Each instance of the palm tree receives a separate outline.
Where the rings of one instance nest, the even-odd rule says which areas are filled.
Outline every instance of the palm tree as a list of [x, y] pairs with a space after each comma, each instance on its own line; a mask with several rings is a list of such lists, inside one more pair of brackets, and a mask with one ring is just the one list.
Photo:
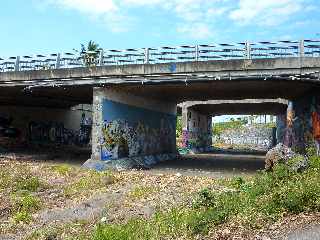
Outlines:
[[81, 44], [81, 48], [80, 55], [83, 60], [85, 65], [90, 67], [91, 66], [96, 66], [98, 58], [99, 58], [99, 54], [102, 50], [97, 43], [91, 40], [90, 40], [86, 46], [83, 44]]

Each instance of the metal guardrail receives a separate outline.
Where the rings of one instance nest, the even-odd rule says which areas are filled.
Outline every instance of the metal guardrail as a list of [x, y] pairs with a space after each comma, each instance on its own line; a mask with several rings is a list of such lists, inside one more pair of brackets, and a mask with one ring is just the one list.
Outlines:
[[[151, 64], [177, 62], [198, 61], [219, 60], [242, 59], [280, 58], [297, 57], [320, 57], [320, 40], [312, 40], [291, 41], [280, 41], [274, 42], [264, 41], [252, 43], [247, 41], [234, 44], [230, 44], [224, 43], [192, 46], [186, 45], [175, 47], [166, 46], [158, 48], [126, 49], [124, 50], [100, 50], [94, 53], [97, 57], [91, 58], [90, 65], [100, 66], [115, 65], [140, 64]], [[89, 62], [84, 60], [83, 56], [76, 52], [66, 52], [64, 53], [55, 53], [47, 55], [40, 54], [31, 56], [22, 56], [10, 57], [7, 59], [0, 58], [0, 72], [38, 70], [43, 70], [64, 68], [87, 67]]]

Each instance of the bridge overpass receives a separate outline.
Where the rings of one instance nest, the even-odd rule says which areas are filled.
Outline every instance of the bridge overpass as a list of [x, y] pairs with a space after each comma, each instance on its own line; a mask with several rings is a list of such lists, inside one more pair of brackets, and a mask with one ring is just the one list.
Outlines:
[[[100, 56], [93, 65], [84, 66], [79, 57], [62, 58], [60, 54], [55, 55], [56, 59], [42, 60], [44, 55], [37, 55], [35, 59], [24, 55], [25, 61], [16, 56], [11, 63], [6, 61], [1, 63], [2, 69], [0, 75], [0, 104], [52, 108], [68, 108], [77, 104], [92, 103], [93, 115], [92, 148], [92, 166], [98, 168], [110, 160], [139, 158], [134, 161], [143, 161], [147, 159], [152, 162], [171, 158], [175, 153], [175, 120], [177, 103], [189, 101], [258, 99], [286, 99], [297, 103], [295, 113], [305, 120], [310, 118], [311, 103], [317, 102], [320, 88], [320, 68], [319, 41], [313, 40], [300, 41], [265, 42], [255, 43], [239, 43], [243, 48], [230, 44], [171, 47], [143, 49], [143, 53], [129, 48], [125, 51], [110, 50], [108, 54], [103, 51], [99, 52]], [[201, 124], [209, 126], [211, 114], [205, 113]], [[266, 110], [269, 106], [265, 103], [260, 103], [260, 109]], [[249, 106], [242, 104], [243, 114]], [[199, 105], [196, 110], [203, 113], [203, 107]], [[225, 104], [220, 104], [220, 109], [226, 108]], [[300, 144], [302, 138], [295, 136]], [[106, 61], [112, 58], [116, 61]], [[283, 107], [278, 111], [284, 111]], [[296, 132], [301, 132], [298, 128]]]

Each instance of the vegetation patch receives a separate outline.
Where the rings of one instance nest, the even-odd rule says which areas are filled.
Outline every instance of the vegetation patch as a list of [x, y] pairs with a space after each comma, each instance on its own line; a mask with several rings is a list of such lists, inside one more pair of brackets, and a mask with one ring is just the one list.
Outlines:
[[40, 209], [41, 205], [41, 201], [38, 197], [34, 196], [28, 192], [23, 192], [23, 193], [16, 195], [13, 196], [13, 219], [16, 223], [21, 222], [29, 223], [32, 219], [32, 213], [33, 213]]
[[238, 177], [228, 181], [224, 181], [224, 186], [218, 191], [207, 188], [202, 190], [193, 201], [192, 206], [183, 206], [167, 212], [158, 212], [155, 216], [148, 220], [142, 219], [134, 219], [124, 224], [107, 224], [103, 225], [99, 224], [94, 232], [93, 239], [97, 240], [118, 239], [126, 239], [130, 240], [141, 239], [194, 239], [199, 235], [206, 235], [212, 227], [234, 220], [235, 220], [245, 225], [249, 228], [260, 228], [267, 223], [272, 223], [288, 213], [296, 214], [301, 212], [320, 211], [320, 186], [318, 182], [320, 178], [320, 157], [312, 157], [309, 169], [302, 173], [292, 172], [288, 166], [281, 164], [277, 165], [273, 172], [261, 172], [256, 176], [246, 180]]
[[159, 189], [153, 186], [135, 186], [129, 193], [129, 197], [135, 199], [147, 198], [149, 196], [154, 193], [158, 192], [159, 190]]

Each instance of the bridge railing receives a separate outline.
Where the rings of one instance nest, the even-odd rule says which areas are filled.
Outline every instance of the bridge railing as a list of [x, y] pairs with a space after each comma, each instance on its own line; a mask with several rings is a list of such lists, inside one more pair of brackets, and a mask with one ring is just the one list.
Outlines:
[[100, 50], [94, 53], [91, 59], [85, 58], [86, 52], [81, 55], [77, 52], [54, 53], [46, 55], [38, 54], [39, 55], [10, 57], [7, 59], [0, 58], [0, 72], [35, 70], [40, 70], [94, 66], [120, 65], [135, 64], [149, 64], [192, 61], [225, 60], [236, 59], [249, 59], [272, 58], [305, 57], [320, 57], [320, 40], [301, 40], [299, 41], [283, 41], [271, 42], [267, 41], [255, 42], [242, 42], [234, 44], [221, 43], [219, 44], [206, 44], [192, 46], [188, 45], [177, 46], [177, 47], [166, 46], [158, 48], [127, 49], [123, 50], [107, 49]]

